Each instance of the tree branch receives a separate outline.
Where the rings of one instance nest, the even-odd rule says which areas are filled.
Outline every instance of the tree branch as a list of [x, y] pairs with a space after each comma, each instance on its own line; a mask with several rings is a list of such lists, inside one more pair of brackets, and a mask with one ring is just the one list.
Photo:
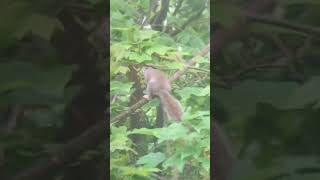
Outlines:
[[104, 121], [100, 121], [93, 126], [89, 128], [79, 136], [73, 139], [63, 146], [60, 151], [54, 154], [47, 158], [38, 161], [33, 165], [29, 168], [26, 169], [12, 178], [11, 180], [27, 180], [42, 179], [48, 172], [53, 171], [59, 170], [63, 164], [70, 162], [76, 158], [84, 151], [96, 147], [101, 141], [101, 137], [108, 138], [105, 133], [107, 127], [107, 123]]
[[276, 18], [259, 15], [252, 13], [245, 14], [249, 19], [258, 23], [262, 23], [267, 24], [279, 26], [285, 28], [291, 29], [296, 31], [301, 32], [308, 34], [312, 34], [315, 35], [320, 36], [320, 29], [312, 26], [303, 25], [299, 24], [295, 24], [285, 20], [277, 19]]
[[199, 11], [194, 15], [189, 18], [182, 26], [171, 33], [170, 34], [171, 36], [175, 36], [179, 33], [183, 31], [189, 24], [200, 17], [207, 6], [208, 2], [208, 0], [207, 0]]
[[181, 76], [186, 73], [190, 66], [192, 66], [196, 65], [197, 61], [196, 60], [197, 57], [201, 57], [207, 54], [210, 50], [210, 43], [208, 44], [200, 51], [196, 54], [196, 56], [191, 59], [183, 69], [178, 71], [170, 78], [170, 82], [172, 82], [176, 80]]

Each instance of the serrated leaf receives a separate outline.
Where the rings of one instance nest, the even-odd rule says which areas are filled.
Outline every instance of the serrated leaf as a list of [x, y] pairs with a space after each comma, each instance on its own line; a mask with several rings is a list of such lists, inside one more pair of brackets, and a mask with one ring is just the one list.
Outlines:
[[111, 126], [110, 144], [110, 151], [111, 153], [117, 150], [121, 150], [130, 151], [136, 153], [129, 145], [130, 140], [129, 139], [127, 135], [127, 128], [124, 126], [117, 127]]
[[133, 83], [131, 82], [125, 82], [115, 81], [111, 81], [110, 84], [110, 90], [111, 94], [121, 95], [125, 95], [129, 94], [133, 85]]
[[141, 165], [145, 165], [147, 167], [151, 167], [151, 168], [155, 167], [159, 164], [165, 160], [165, 154], [160, 152], [156, 152], [158, 153], [150, 153], [144, 156], [140, 157], [138, 161], [137, 160], [137, 164]]
[[129, 54], [128, 50], [130, 47], [130, 45], [126, 43], [115, 43], [111, 45], [110, 49], [111, 59], [114, 59], [114, 61], [120, 61], [129, 57]]
[[166, 128], [162, 128], [160, 131], [158, 142], [159, 143], [160, 143], [167, 140], [176, 140], [183, 137], [187, 136], [188, 130], [188, 129], [181, 124], [175, 123], [172, 124]]
[[129, 60], [139, 62], [137, 63], [141, 63], [145, 61], [150, 61], [151, 59], [151, 57], [146, 54], [141, 54], [134, 52], [130, 52], [129, 56]]

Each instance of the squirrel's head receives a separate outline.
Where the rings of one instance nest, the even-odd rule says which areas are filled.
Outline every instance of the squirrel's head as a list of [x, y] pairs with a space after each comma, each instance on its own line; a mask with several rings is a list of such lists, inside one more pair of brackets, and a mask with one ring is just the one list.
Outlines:
[[148, 81], [149, 73], [150, 75], [150, 70], [152, 69], [154, 69], [148, 66], [144, 66], [143, 68], [142, 66], [142, 71], [144, 78], [144, 79]]
[[142, 72], [145, 78], [146, 78], [151, 71], [156, 70], [152, 67], [148, 66], [144, 66], [143, 68], [142, 66]]

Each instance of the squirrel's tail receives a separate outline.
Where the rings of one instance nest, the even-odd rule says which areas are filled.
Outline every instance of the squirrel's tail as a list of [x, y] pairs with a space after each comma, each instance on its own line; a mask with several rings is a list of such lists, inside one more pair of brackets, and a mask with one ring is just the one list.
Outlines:
[[182, 121], [181, 120], [183, 114], [182, 107], [179, 101], [174, 98], [168, 91], [161, 91], [158, 96], [159, 96], [161, 103], [164, 109], [171, 118], [178, 121]]

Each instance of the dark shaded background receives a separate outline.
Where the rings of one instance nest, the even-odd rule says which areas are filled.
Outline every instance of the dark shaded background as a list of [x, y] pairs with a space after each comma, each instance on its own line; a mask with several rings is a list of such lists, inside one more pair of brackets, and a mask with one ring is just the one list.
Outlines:
[[229, 179], [236, 179], [257, 180], [264, 179], [268, 180], [297, 179], [319, 179], [319, 153], [320, 147], [317, 139], [320, 135], [318, 128], [319, 120], [319, 95], [320, 90], [319, 71], [319, 5], [318, 1], [290, 1], [255, 0], [251, 1], [212, 1], [212, 37], [213, 72], [213, 87], [212, 94], [214, 123], [212, 123], [213, 135], [212, 143], [214, 172], [213, 177], [220, 180]]
[[[15, 1], [5, 0], [0, 3], [1, 20], [0, 37], [0, 57], [1, 61], [0, 70], [0, 121], [1, 125], [0, 146], [0, 179], [63, 179], [67, 180], [106, 179], [108, 166], [106, 154], [108, 127], [106, 121], [108, 100], [107, 90], [108, 83], [107, 79], [108, 65], [106, 59], [109, 55], [108, 40], [108, 7], [105, 1], [89, 1], [83, 0], [61, 1], [39, 1], [35, 0], [29, 1], [19, 0]], [[91, 127], [91, 131], [83, 132]]]

